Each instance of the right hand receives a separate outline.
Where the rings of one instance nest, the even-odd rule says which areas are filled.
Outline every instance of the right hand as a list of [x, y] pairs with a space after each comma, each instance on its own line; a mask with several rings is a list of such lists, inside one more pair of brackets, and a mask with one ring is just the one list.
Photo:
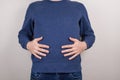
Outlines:
[[[36, 58], [41, 59], [43, 59], [41, 58], [46, 56], [45, 52], [46, 53], [49, 53], [49, 51], [43, 48], [49, 48], [49, 46], [44, 44], [39, 44], [38, 42], [42, 40], [44, 38], [42, 37], [39, 38], [37, 38], [33, 40], [28, 42], [27, 44], [27, 48]], [[44, 52], [44, 53], [43, 54], [43, 52]]]

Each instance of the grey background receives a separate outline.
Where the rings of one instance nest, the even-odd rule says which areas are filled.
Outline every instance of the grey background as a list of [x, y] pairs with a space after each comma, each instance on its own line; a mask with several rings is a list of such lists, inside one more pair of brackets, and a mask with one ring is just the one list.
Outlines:
[[[76, 0], [85, 4], [86, 7], [88, 11], [91, 23], [96, 35], [96, 41], [93, 47], [82, 54], [82, 66], [83, 76], [83, 80], [120, 80], [120, 8], [120, 1], [118, 0]], [[31, 64], [30, 53], [27, 51], [21, 48], [19, 44], [18, 45], [18, 40], [17, 35], [19, 30], [20, 30], [23, 23], [25, 13], [26, 9], [29, 4], [30, 3], [34, 1], [32, 0], [0, 0], [0, 80], [29, 80], [30, 74]]]

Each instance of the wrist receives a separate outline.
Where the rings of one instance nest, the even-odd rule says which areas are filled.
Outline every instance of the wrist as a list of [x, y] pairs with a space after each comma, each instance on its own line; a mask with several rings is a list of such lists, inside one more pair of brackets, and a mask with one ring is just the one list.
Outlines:
[[29, 50], [29, 46], [30, 42], [31, 41], [27, 42], [26, 48], [28, 49], [26, 50]]
[[82, 43], [85, 51], [87, 48], [87, 43], [84, 41], [82, 41]]

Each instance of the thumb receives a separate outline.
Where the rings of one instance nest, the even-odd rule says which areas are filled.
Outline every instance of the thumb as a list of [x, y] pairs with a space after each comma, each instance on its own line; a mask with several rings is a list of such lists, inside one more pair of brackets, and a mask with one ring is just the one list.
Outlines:
[[69, 37], [70, 40], [74, 42], [78, 40], [75, 38]]
[[42, 35], [41, 37], [35, 39], [36, 42], [37, 40], [37, 42], [43, 39]]

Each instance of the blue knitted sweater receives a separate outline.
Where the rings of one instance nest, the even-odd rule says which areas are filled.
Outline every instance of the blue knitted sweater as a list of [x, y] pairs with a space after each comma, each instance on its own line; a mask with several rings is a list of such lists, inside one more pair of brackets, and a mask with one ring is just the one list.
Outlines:
[[46, 44], [50, 46], [49, 50], [49, 54], [45, 57], [44, 56], [41, 60], [37, 59], [34, 55], [31, 55], [32, 63], [32, 69], [31, 67], [32, 72], [50, 73], [55, 72], [76, 72], [81, 70], [81, 56], [77, 56], [76, 58], [72, 60], [68, 60], [69, 57], [64, 57], [62, 53], [61, 54], [61, 50], [64, 50], [60, 47], [63, 45], [69, 44], [73, 44], [73, 42], [69, 40], [69, 37], [72, 37], [82, 41], [85, 41], [87, 44], [87, 49], [91, 47], [93, 44], [95, 40], [95, 37], [93, 29], [92, 29], [85, 6], [81, 3], [79, 2], [66, 0], [58, 1], [57, 2], [48, 0], [42, 0], [44, 1], [40, 1], [32, 2], [27, 9], [23, 25], [21, 29], [18, 34], [19, 43], [20, 43], [23, 48], [27, 50], [26, 46], [27, 42], [33, 40], [34, 38], [38, 38], [42, 36], [43, 36], [43, 40], [38, 43], [45, 44]]

